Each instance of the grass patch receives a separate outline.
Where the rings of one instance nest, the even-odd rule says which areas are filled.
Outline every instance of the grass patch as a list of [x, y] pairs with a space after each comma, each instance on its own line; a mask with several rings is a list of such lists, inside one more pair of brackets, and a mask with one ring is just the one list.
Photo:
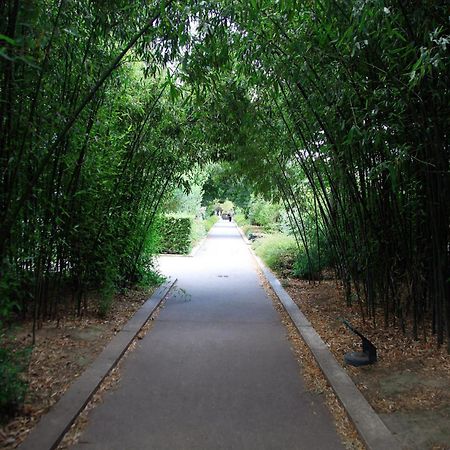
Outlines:
[[248, 218], [246, 218], [244, 214], [236, 214], [233, 218], [236, 223], [241, 229], [246, 237], [248, 238], [251, 233], [257, 232], [261, 232], [261, 227], [259, 226], [250, 224], [250, 222]]
[[207, 234], [214, 225], [219, 219], [219, 216], [213, 215], [203, 220], [198, 219], [194, 219], [193, 224], [191, 235], [191, 249], [199, 243]]
[[199, 219], [194, 219], [192, 228], [191, 232], [191, 236], [190, 251], [194, 247], [205, 237], [206, 233], [206, 227], [204, 221]]
[[215, 213], [204, 220], [204, 225], [206, 232], [209, 232], [210, 230], [219, 219], [219, 218]]
[[249, 220], [246, 218], [244, 214], [237, 214], [233, 216], [234, 221], [236, 222], [238, 226], [242, 227], [249, 224]]
[[285, 235], [280, 233], [276, 233], [256, 240], [253, 246], [256, 253], [264, 262], [268, 267], [275, 271], [283, 273], [287, 272], [291, 273], [298, 254], [298, 249], [294, 237]]

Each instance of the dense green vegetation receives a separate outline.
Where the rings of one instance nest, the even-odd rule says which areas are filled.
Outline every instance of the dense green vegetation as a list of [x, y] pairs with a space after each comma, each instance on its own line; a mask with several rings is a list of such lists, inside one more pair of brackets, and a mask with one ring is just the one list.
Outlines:
[[[347, 302], [357, 301], [364, 315], [387, 325], [398, 322], [405, 329], [410, 318], [414, 336], [436, 334], [439, 344], [450, 343], [449, 240], [450, 177], [449, 162], [450, 99], [448, 1], [414, 2], [383, 0], [334, 1], [206, 0], [126, 1], [6, 0], [0, 4], [0, 319], [3, 327], [18, 316], [34, 318], [34, 325], [72, 309], [79, 315], [88, 307], [86, 292], [96, 290], [105, 305], [113, 289], [139, 282], [151, 268], [151, 259], [157, 250], [157, 218], [174, 191], [200, 185], [207, 201], [232, 199], [247, 215], [251, 192], [284, 206], [286, 220], [304, 256], [298, 272], [313, 274], [325, 247], [345, 288]], [[195, 179], [201, 167], [218, 160], [226, 162], [202, 179]], [[268, 210], [253, 219], [262, 223], [272, 212]], [[220, 189], [219, 179], [233, 181]]]
[[281, 272], [281, 273], [286, 272], [292, 275], [292, 270], [299, 252], [295, 239], [291, 236], [279, 233], [268, 235], [265, 237], [257, 239], [254, 244], [254, 248], [256, 252], [271, 269]]
[[20, 351], [7, 347], [2, 347], [0, 350], [0, 423], [6, 420], [10, 415], [14, 414], [15, 410], [21, 405], [25, 397], [27, 386], [22, 376], [22, 372], [26, 369], [28, 361], [28, 351]]
[[193, 224], [193, 219], [190, 217], [165, 216], [160, 220], [159, 229], [160, 235], [159, 250], [164, 253], [186, 254], [191, 250], [191, 239]]

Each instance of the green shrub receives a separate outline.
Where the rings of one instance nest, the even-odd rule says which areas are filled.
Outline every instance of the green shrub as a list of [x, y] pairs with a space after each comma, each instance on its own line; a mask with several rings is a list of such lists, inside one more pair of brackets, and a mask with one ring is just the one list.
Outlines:
[[210, 230], [219, 219], [219, 217], [215, 214], [214, 214], [205, 219], [204, 224], [206, 232], [209, 232]]
[[317, 245], [317, 240], [310, 241], [309, 252], [309, 257], [304, 249], [300, 252], [299, 252], [296, 260], [293, 266], [293, 273], [295, 277], [311, 280], [317, 280], [322, 278], [322, 269], [333, 266], [333, 259], [330, 245], [326, 244], [324, 239], [321, 239], [320, 244], [320, 256]]
[[199, 219], [195, 218], [197, 219], [193, 219], [191, 233], [190, 242], [190, 246], [192, 247], [196, 245], [205, 237], [207, 233], [204, 220]]
[[191, 250], [192, 239], [193, 219], [192, 217], [174, 216], [165, 216], [161, 218], [159, 226], [160, 234], [160, 240], [159, 244], [160, 248], [160, 252], [164, 253], [179, 254], [186, 254]]
[[0, 422], [4, 422], [10, 417], [14, 415], [23, 403], [27, 389], [27, 384], [24, 380], [22, 375], [26, 369], [29, 358], [30, 350], [16, 351], [6, 347], [0, 348]]
[[114, 295], [116, 291], [115, 285], [109, 280], [102, 285], [100, 291], [99, 289], [99, 294], [98, 313], [101, 318], [105, 318], [113, 303], [114, 299]]
[[298, 278], [311, 280], [320, 278], [321, 268], [322, 264], [319, 264], [319, 260], [317, 252], [313, 250], [314, 251], [310, 251], [309, 260], [305, 250], [299, 253], [298, 257], [294, 264], [293, 268], [293, 272], [294, 276]]
[[138, 286], [146, 288], [151, 287], [156, 287], [158, 286], [165, 281], [165, 277], [159, 273], [152, 267], [152, 269], [144, 272], [141, 280], [138, 285]]
[[277, 234], [269, 235], [263, 238], [257, 239], [253, 245], [256, 253], [265, 263], [269, 267], [273, 270], [281, 272], [291, 272], [297, 257], [298, 252], [298, 248], [294, 237], [281, 234]]
[[222, 203], [220, 205], [221, 207], [223, 212], [226, 213], [233, 212], [235, 207], [233, 202], [228, 199], [227, 199]]
[[29, 294], [34, 277], [31, 271], [20, 269], [14, 270], [5, 259], [0, 268], [0, 329], [6, 324], [15, 320], [19, 314], [25, 314], [30, 300]]
[[[158, 272], [154, 264], [154, 257], [159, 251], [159, 245], [160, 239], [159, 226], [152, 227], [147, 234], [144, 246], [144, 249], [138, 261], [137, 267], [138, 275], [137, 285], [141, 287], [146, 287], [157, 286], [162, 283], [164, 279]], [[159, 217], [156, 222], [159, 223]]]
[[272, 203], [265, 200], [262, 197], [258, 196], [253, 198], [249, 208], [248, 217], [251, 224], [261, 226], [268, 231], [272, 231], [276, 230], [279, 231], [279, 223], [281, 215], [283, 208], [278, 204]]
[[245, 236], [249, 237], [250, 234], [256, 231], [260, 233], [259, 227], [251, 224], [249, 219], [246, 215], [242, 213], [237, 213], [233, 218], [234, 220], [241, 229]]
[[249, 224], [249, 221], [244, 214], [236, 214], [233, 218], [235, 222], [236, 222], [238, 226], [242, 227], [247, 224]]
[[194, 219], [193, 224], [191, 235], [191, 245], [193, 246], [198, 244], [207, 234], [213, 226], [220, 218], [215, 214], [204, 220]]

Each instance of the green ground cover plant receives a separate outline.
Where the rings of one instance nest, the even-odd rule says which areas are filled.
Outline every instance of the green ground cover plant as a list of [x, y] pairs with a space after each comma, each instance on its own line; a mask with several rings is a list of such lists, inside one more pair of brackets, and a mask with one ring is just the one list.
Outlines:
[[0, 423], [3, 423], [17, 411], [23, 403], [27, 389], [27, 385], [23, 377], [23, 372], [27, 367], [29, 358], [30, 350], [18, 351], [9, 347], [0, 347]]
[[206, 232], [209, 232], [212, 227], [216, 224], [219, 219], [220, 218], [216, 215], [214, 214], [205, 219], [204, 224], [204, 225]]
[[249, 204], [248, 212], [247, 216], [250, 224], [260, 226], [269, 232], [280, 231], [280, 226], [281, 216], [283, 208], [278, 204], [266, 200], [259, 196], [253, 196]]
[[253, 247], [256, 253], [265, 263], [270, 268], [275, 271], [285, 274], [287, 273], [292, 274], [293, 268], [299, 252], [297, 244], [294, 237], [279, 233], [276, 234], [270, 234], [262, 238], [257, 239], [253, 244]]

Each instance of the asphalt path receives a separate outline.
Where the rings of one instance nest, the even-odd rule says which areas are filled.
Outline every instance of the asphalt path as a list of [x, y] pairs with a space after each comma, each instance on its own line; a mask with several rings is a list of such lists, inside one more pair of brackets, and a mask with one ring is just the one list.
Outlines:
[[133, 450], [271, 449], [275, 450], [294, 449], [343, 449], [321, 395], [308, 392], [286, 336], [286, 330], [260, 282], [253, 257], [234, 224], [220, 220], [194, 257], [160, 257], [160, 268], [163, 273], [178, 278], [177, 287], [170, 296], [151, 330], [123, 362], [119, 387], [104, 394], [103, 402], [90, 412], [87, 426], [74, 449]]

